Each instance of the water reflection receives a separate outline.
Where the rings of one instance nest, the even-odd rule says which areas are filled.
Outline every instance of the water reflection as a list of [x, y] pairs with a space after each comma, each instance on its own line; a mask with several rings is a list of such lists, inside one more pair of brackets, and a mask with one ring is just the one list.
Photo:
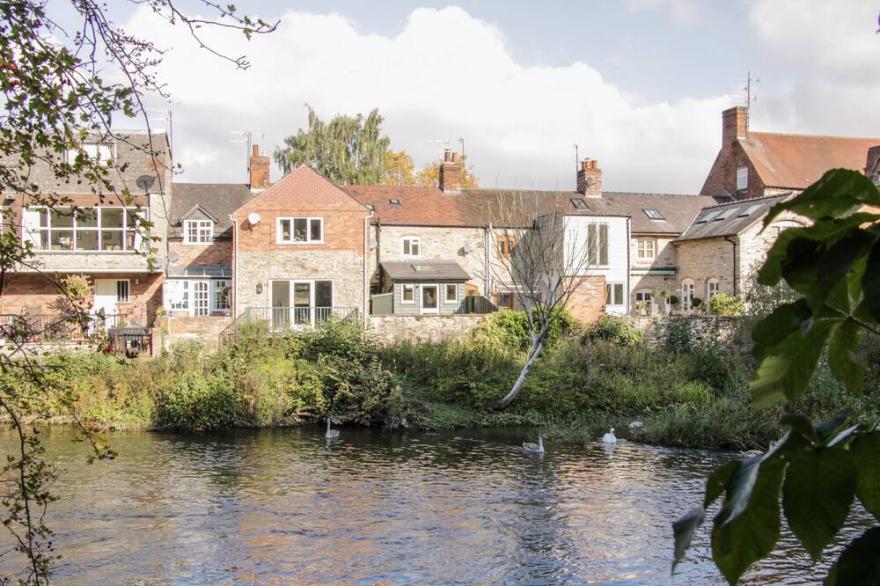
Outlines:
[[[599, 443], [565, 447], [548, 444], [543, 459], [522, 453], [521, 444], [535, 433], [519, 429], [431, 434], [383, 434], [376, 431], [345, 429], [340, 440], [328, 445], [318, 427], [209, 436], [136, 433], [113, 435], [113, 445], [121, 456], [114, 462], [84, 465], [84, 446], [70, 443], [68, 431], [54, 430], [47, 435], [51, 454], [65, 471], [58, 487], [63, 499], [54, 505], [51, 520], [63, 558], [55, 580], [73, 584], [150, 582], [223, 583], [321, 582], [470, 583], [670, 583], [671, 520], [702, 498], [703, 479], [713, 467], [729, 456], [707, 452], [657, 449], [622, 442], [609, 448]], [[704, 531], [675, 583], [722, 583], [708, 557], [707, 536]], [[746, 581], [779, 581], [781, 568], [809, 569], [809, 559], [788, 540], [786, 551], [760, 566]]]

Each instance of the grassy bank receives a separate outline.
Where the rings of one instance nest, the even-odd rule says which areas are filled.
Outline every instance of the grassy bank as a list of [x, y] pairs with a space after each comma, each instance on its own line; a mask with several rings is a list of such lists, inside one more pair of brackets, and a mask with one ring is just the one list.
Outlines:
[[[777, 411], [752, 409], [747, 398], [747, 383], [753, 365], [738, 343], [693, 345], [673, 327], [666, 348], [649, 349], [633, 329], [611, 319], [587, 331], [578, 331], [570, 324], [553, 332], [552, 344], [539, 361], [520, 397], [506, 411], [494, 412], [484, 408], [487, 400], [498, 398], [509, 389], [524, 359], [525, 334], [521, 319], [511, 312], [489, 320], [468, 343], [401, 344], [381, 349], [364, 338], [356, 327], [334, 322], [314, 332], [283, 338], [265, 338], [259, 331], [245, 332], [235, 344], [210, 355], [198, 344], [179, 345], [174, 352], [151, 360], [126, 362], [101, 354], [72, 354], [48, 358], [45, 363], [72, 396], [80, 419], [95, 428], [213, 430], [237, 426], [250, 427], [294, 425], [331, 416], [339, 424], [373, 425], [393, 429], [403, 426], [428, 429], [477, 426], [532, 425], [542, 427], [549, 439], [576, 441], [592, 440], [613, 425], [621, 436], [644, 442], [674, 446], [740, 449], [760, 448], [780, 435]], [[878, 414], [877, 370], [870, 371], [866, 397], [854, 400], [842, 391], [823, 365], [815, 375], [808, 397], [788, 409], [819, 419], [848, 407], [867, 418]], [[30, 412], [46, 419], [60, 414], [55, 400], [29, 404]], [[866, 350], [871, 365], [880, 364], [878, 344], [873, 340]]]

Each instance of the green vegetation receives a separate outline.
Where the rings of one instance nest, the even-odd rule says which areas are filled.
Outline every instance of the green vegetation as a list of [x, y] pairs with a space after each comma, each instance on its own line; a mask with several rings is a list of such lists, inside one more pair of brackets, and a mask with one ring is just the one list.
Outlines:
[[[544, 427], [548, 437], [576, 441], [593, 439], [612, 426], [634, 441], [674, 446], [740, 449], [764, 448], [783, 431], [778, 422], [779, 410], [757, 411], [749, 404], [747, 387], [753, 359], [734, 350], [738, 344], [668, 343], [669, 348], [650, 349], [632, 326], [622, 319], [607, 317], [583, 332], [566, 318], [514, 404], [502, 412], [489, 410], [484, 405], [510, 387], [525, 359], [527, 342], [521, 314], [501, 311], [487, 319], [468, 342], [425, 344], [400, 343], [383, 349], [372, 344], [355, 325], [332, 322], [315, 331], [282, 338], [269, 338], [258, 328], [243, 333], [233, 345], [210, 355], [195, 343], [179, 345], [173, 352], [152, 360], [121, 362], [105, 355], [79, 354], [46, 359], [59, 381], [67, 380], [80, 419], [96, 429], [150, 428], [192, 430], [291, 425], [332, 417], [337, 423], [430, 429], [477, 426], [530, 425]], [[825, 364], [819, 367], [812, 383], [815, 392], [797, 404], [799, 411], [821, 418], [848, 406], [867, 417], [878, 411], [876, 392], [856, 401], [841, 389]], [[687, 338], [688, 318], [683, 318], [678, 326], [670, 326], [669, 339]], [[49, 417], [56, 413], [51, 404], [38, 411]], [[874, 364], [880, 356], [880, 343], [873, 345]], [[628, 428], [634, 420], [643, 425]]]

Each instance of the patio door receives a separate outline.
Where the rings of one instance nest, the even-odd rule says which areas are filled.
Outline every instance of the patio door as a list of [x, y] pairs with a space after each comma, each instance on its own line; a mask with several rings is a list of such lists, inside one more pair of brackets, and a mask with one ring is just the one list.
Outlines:
[[286, 329], [290, 321], [290, 283], [287, 281], [272, 281], [272, 329]]
[[435, 314], [439, 313], [439, 304], [438, 285], [421, 285], [421, 313], [426, 314]]
[[103, 327], [115, 327], [116, 325], [118, 311], [117, 304], [129, 302], [129, 280], [103, 279], [96, 279], [92, 313], [99, 318]]
[[193, 297], [193, 312], [194, 316], [207, 316], [210, 312], [209, 302], [210, 298], [209, 293], [209, 285], [208, 281], [201, 280], [193, 282], [193, 287], [194, 292]]
[[295, 325], [313, 325], [313, 289], [311, 281], [292, 281], [294, 303], [293, 308], [294, 313], [293, 320]]
[[273, 328], [285, 328], [291, 326], [313, 326], [327, 321], [333, 313], [333, 282], [328, 280], [283, 280], [272, 282], [272, 300]]

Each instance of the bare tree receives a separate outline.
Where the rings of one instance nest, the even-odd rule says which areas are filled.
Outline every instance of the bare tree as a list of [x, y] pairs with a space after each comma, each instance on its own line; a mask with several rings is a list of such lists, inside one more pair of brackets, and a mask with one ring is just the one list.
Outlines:
[[[5, 0], [0, 3], [0, 94], [4, 109], [0, 115], [0, 191], [7, 198], [51, 209], [61, 206], [80, 212], [59, 186], [74, 185], [84, 193], [90, 191], [102, 202], [109, 199], [127, 208], [136, 206], [132, 188], [124, 180], [124, 163], [109, 162], [83, 150], [80, 144], [87, 138], [125, 143], [149, 156], [159, 185], [155, 191], [164, 194], [168, 186], [162, 184], [168, 152], [164, 144], [155, 146], [145, 103], [150, 98], [168, 99], [168, 92], [156, 73], [165, 49], [128, 31], [111, 18], [110, 3], [88, 0], [51, 3], [44, 0]], [[44, 521], [46, 508], [54, 499], [49, 487], [56, 474], [43, 457], [38, 431], [27, 423], [27, 417], [51, 401], [65, 408], [76, 424], [75, 398], [30, 348], [31, 342], [73, 327], [89, 337], [90, 318], [82, 287], [41, 272], [32, 244], [11, 227], [14, 218], [4, 201], [0, 234], [0, 300], [9, 275], [26, 267], [44, 276], [47, 289], [58, 289], [60, 305], [57, 318], [36, 323], [16, 314], [0, 315], [0, 337], [5, 341], [0, 356], [0, 413], [9, 421], [16, 436], [16, 454], [8, 454], [2, 470], [5, 478], [0, 519], [16, 541], [12, 549], [27, 559], [17, 581], [25, 583], [46, 583], [54, 560], [50, 531]], [[179, 8], [177, 0], [128, 0], [113, 5], [146, 6], [173, 26], [182, 26], [199, 46], [240, 69], [250, 66], [245, 57], [230, 57], [206, 44], [201, 33], [209, 27], [229, 28], [247, 36], [273, 31], [276, 25], [238, 14], [234, 6], [201, 0], [211, 17], [196, 17]], [[146, 145], [114, 130], [113, 118], [140, 119], [148, 129]], [[93, 449], [93, 457], [106, 458], [114, 455], [92, 431], [77, 425]], [[147, 232], [151, 225], [145, 218], [137, 228]], [[59, 25], [59, 14], [72, 24], [66, 28]]]
[[565, 212], [568, 201], [566, 194], [535, 191], [507, 193], [499, 196], [493, 207], [491, 232], [494, 243], [494, 259], [490, 264], [495, 293], [506, 290], [513, 295], [515, 306], [524, 311], [529, 335], [529, 345], [526, 360], [511, 390], [500, 400], [489, 403], [489, 408], [504, 409], [518, 396], [537, 360], [545, 348], [548, 334], [553, 326], [560, 320], [567, 305], [572, 298], [591, 277], [590, 266], [598, 263], [597, 256], [603, 248], [607, 251], [607, 226], [595, 225], [596, 229], [581, 230], [582, 218]]

